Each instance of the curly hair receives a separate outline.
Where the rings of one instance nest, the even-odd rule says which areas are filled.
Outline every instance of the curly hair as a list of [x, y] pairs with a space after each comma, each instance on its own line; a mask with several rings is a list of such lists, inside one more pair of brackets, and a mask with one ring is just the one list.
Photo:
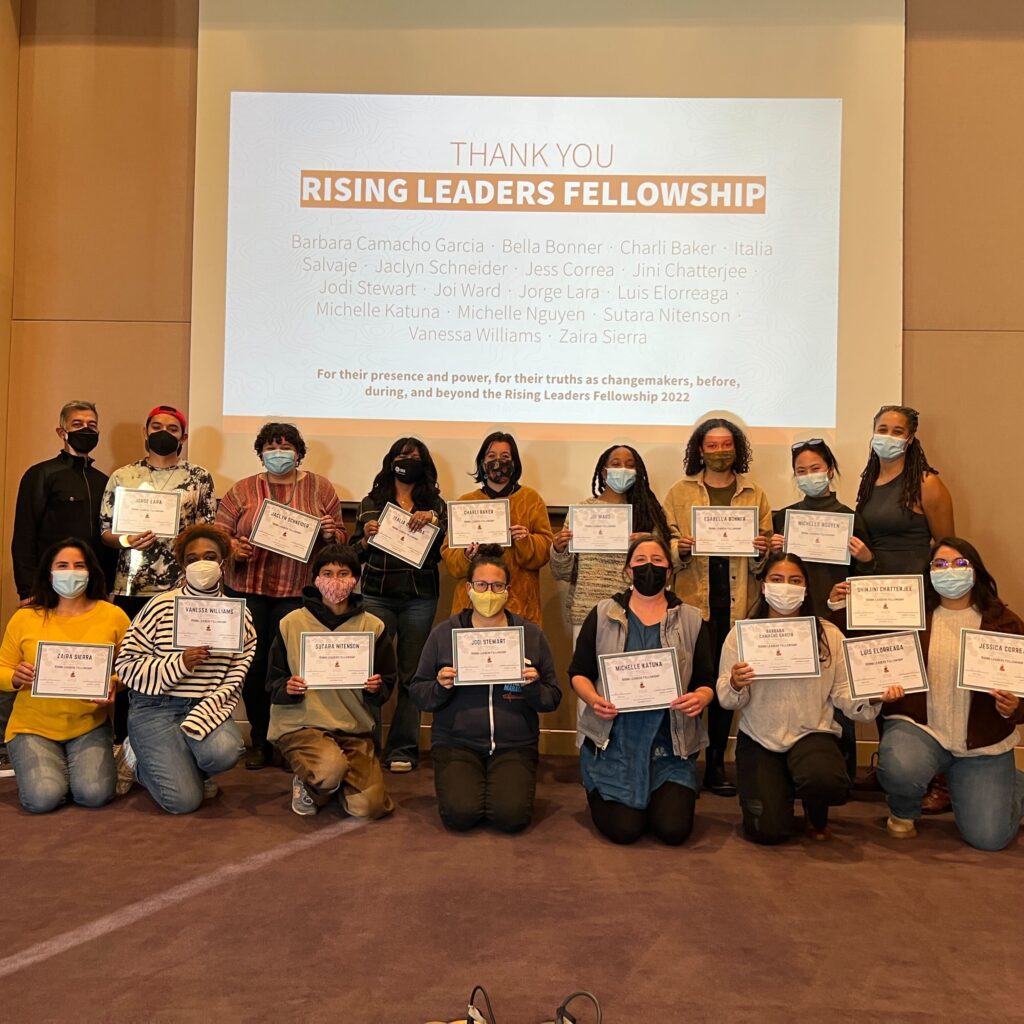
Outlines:
[[467, 581], [472, 583], [477, 569], [484, 566], [490, 566], [501, 569], [505, 575], [506, 583], [510, 582], [510, 569], [503, 559], [503, 548], [496, 544], [482, 544], [478, 548], [474, 557], [469, 560], [469, 567], [467, 575]]
[[606, 488], [607, 484], [602, 473], [612, 452], [620, 448], [627, 450], [634, 459], [636, 474], [635, 482], [627, 493], [627, 497], [633, 508], [633, 531], [640, 533], [656, 533], [667, 539], [670, 535], [668, 524], [661, 504], [651, 488], [646, 467], [640, 454], [631, 445], [612, 445], [602, 453], [596, 464], [592, 480], [592, 495], [597, 498]]
[[217, 546], [220, 552], [225, 569], [229, 568], [232, 562], [232, 553], [231, 538], [225, 529], [210, 523], [197, 523], [187, 527], [175, 539], [173, 543], [173, 554], [178, 565], [184, 569], [186, 548], [193, 542], [202, 539], [209, 540]]
[[752, 448], [743, 430], [731, 421], [723, 418], [716, 417], [704, 421], [695, 428], [687, 443], [684, 458], [684, 471], [687, 476], [696, 476], [705, 466], [702, 453], [702, 447], [705, 437], [712, 429], [723, 428], [729, 431], [733, 436], [736, 454], [733, 470], [737, 473], [746, 473], [753, 458]]
[[[903, 416], [913, 439], [905, 450], [900, 499], [900, 507], [912, 513], [921, 504], [922, 482], [926, 473], [938, 475], [938, 471], [929, 464], [923, 448], [916, 435], [919, 422], [919, 413], [913, 408], [895, 405], [881, 406], [873, 418], [873, 424], [877, 424], [880, 417], [886, 413], [893, 412]], [[871, 448], [866, 466], [862, 472], [856, 500], [856, 509], [860, 511], [872, 496], [881, 467], [881, 459]]]
[[296, 449], [297, 461], [301, 462], [304, 458], [307, 451], [305, 443], [299, 430], [293, 423], [269, 422], [262, 427], [256, 437], [254, 444], [254, 449], [257, 455], [261, 456], [266, 445], [274, 442], [291, 444]]

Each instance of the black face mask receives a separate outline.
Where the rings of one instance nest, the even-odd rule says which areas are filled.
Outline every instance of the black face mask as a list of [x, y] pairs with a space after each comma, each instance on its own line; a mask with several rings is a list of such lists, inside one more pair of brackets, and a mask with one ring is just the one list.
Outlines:
[[668, 573], [668, 567], [649, 563], [634, 566], [632, 572], [633, 588], [643, 596], [654, 596], [665, 589]]
[[411, 458], [403, 458], [393, 461], [392, 470], [395, 477], [405, 483], [415, 484], [424, 478], [425, 470], [422, 460]]
[[81, 455], [85, 455], [95, 449], [99, 439], [98, 431], [87, 429], [80, 430], [67, 432], [67, 444], [77, 453]]
[[513, 471], [513, 466], [512, 462], [493, 461], [484, 464], [484, 471], [487, 479], [493, 483], [502, 485], [508, 482], [511, 478]]
[[146, 446], [151, 453], [160, 456], [167, 456], [180, 451], [181, 447], [181, 440], [167, 430], [161, 430], [149, 434], [146, 440]]

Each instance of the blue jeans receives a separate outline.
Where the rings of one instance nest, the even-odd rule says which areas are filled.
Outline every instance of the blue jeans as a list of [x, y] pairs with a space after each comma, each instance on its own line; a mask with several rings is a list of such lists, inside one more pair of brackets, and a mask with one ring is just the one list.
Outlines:
[[232, 768], [245, 750], [241, 734], [235, 722], [230, 718], [202, 739], [192, 738], [181, 730], [180, 724], [198, 701], [185, 698], [147, 696], [131, 690], [128, 725], [130, 742], [137, 759], [136, 776], [162, 809], [173, 814], [191, 813], [202, 805], [204, 779]]
[[897, 817], [915, 821], [920, 817], [922, 800], [933, 777], [941, 772], [946, 775], [956, 823], [964, 841], [980, 850], [995, 851], [1005, 848], [1018, 833], [1024, 801], [1024, 775], [1016, 771], [1013, 751], [994, 756], [961, 757], [949, 752], [927, 733], [910, 722], [888, 719], [880, 744], [877, 776], [886, 793], [890, 812]]
[[[388, 637], [396, 640], [398, 695], [382, 760], [386, 766], [395, 760], [405, 760], [417, 765], [419, 755], [420, 712], [411, 700], [408, 687], [415, 673], [423, 647], [431, 631], [438, 603], [436, 598], [396, 598], [363, 596], [364, 609], [384, 621]], [[379, 709], [376, 713], [379, 731]]]
[[7, 750], [16, 773], [20, 801], [26, 810], [33, 813], [47, 813], [65, 802], [69, 792], [74, 802], [87, 807], [99, 807], [109, 802], [115, 794], [117, 775], [112, 747], [113, 733], [111, 723], [107, 722], [81, 736], [65, 741], [55, 741], [35, 734], [21, 733], [11, 738], [7, 745]]

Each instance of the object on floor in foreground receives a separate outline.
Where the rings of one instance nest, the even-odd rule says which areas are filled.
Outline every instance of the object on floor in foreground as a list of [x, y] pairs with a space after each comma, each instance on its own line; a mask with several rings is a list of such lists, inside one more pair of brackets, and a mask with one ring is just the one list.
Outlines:
[[[467, 1008], [467, 1016], [453, 1021], [430, 1021], [425, 1024], [497, 1024], [486, 989], [477, 984], [471, 994]], [[554, 1019], [541, 1024], [582, 1024], [579, 1018], [570, 1013], [567, 1007], [578, 998], [586, 998], [592, 1003], [596, 1011], [596, 1024], [602, 1024], [603, 1017], [600, 1003], [595, 995], [585, 990], [577, 990], [566, 997], [556, 1011]], [[482, 994], [486, 1007], [487, 1016], [475, 1006], [478, 993]]]

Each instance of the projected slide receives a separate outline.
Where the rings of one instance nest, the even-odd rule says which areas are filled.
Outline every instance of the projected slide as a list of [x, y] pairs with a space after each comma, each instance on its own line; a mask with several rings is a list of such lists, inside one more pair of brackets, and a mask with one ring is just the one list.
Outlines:
[[733, 410], [752, 426], [829, 427], [835, 425], [841, 101], [833, 99], [630, 99], [232, 93], [223, 414], [373, 420], [685, 425], [715, 407]]

